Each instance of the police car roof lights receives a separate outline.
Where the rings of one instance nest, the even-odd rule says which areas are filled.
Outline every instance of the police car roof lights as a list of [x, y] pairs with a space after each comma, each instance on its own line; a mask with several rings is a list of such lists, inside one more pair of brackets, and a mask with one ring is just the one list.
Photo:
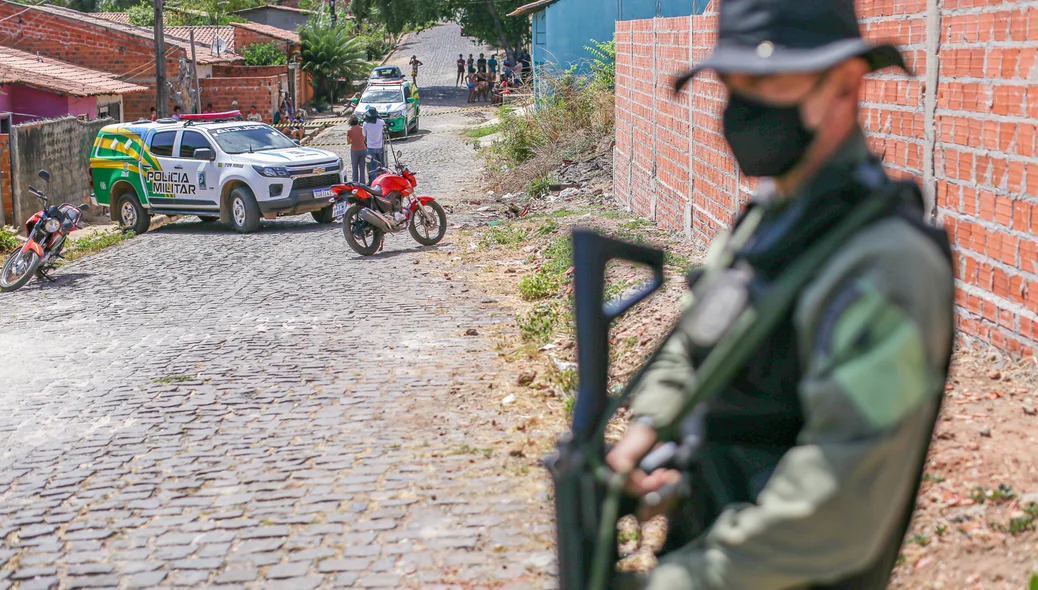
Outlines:
[[240, 110], [234, 110], [216, 113], [184, 114], [180, 116], [181, 120], [190, 122], [193, 121], [210, 121], [233, 120], [238, 120], [242, 119]]

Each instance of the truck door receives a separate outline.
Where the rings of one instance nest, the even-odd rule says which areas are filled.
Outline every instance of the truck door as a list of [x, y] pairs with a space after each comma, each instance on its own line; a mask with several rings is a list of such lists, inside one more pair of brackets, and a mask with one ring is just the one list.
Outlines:
[[195, 150], [202, 149], [209, 149], [215, 154], [215, 148], [203, 133], [192, 130], [183, 130], [176, 154], [177, 163], [174, 167], [174, 171], [186, 174], [187, 184], [193, 188], [191, 194], [177, 200], [195, 208], [208, 208], [219, 211], [219, 194], [218, 177], [215, 162], [206, 159], [202, 160], [194, 158]]
[[171, 192], [172, 188], [162, 181], [173, 167], [172, 156], [178, 130], [173, 130], [155, 132], [148, 141], [148, 148], [151, 158], [146, 157], [146, 154], [142, 154], [140, 165], [140, 172], [142, 179], [142, 185], [145, 190], [147, 199], [153, 207], [160, 207], [169, 206], [175, 195]]

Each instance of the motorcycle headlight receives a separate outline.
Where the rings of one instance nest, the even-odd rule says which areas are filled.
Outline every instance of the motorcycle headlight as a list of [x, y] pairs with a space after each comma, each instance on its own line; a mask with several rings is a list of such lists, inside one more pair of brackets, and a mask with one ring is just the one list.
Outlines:
[[61, 227], [61, 223], [59, 219], [55, 218], [51, 218], [46, 221], [44, 226], [45, 230], [49, 233], [54, 233], [58, 231]]
[[280, 167], [253, 165], [254, 170], [261, 175], [267, 177], [288, 177], [289, 175], [287, 168]]

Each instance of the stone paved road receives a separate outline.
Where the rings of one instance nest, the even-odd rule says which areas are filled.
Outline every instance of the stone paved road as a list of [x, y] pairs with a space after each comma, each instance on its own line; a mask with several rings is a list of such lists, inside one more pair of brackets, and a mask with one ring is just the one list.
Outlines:
[[[333, 587], [518, 588], [549, 586], [551, 525], [541, 477], [510, 474], [502, 450], [514, 436], [512, 420], [488, 403], [488, 383], [507, 376], [485, 340], [464, 334], [505, 315], [423, 261], [421, 250], [405, 233], [391, 236], [382, 255], [361, 259], [348, 250], [339, 228], [299, 217], [264, 223], [263, 231], [245, 237], [189, 218], [59, 269], [56, 285], [32, 286], [0, 298], [0, 588], [329, 588]], [[475, 163], [459, 136], [438, 132], [400, 146], [422, 172], [422, 188], [449, 201]], [[428, 56], [461, 51], [456, 26], [426, 31], [401, 51], [421, 52], [431, 78], [454, 72]], [[425, 118], [440, 131], [464, 124], [467, 114]], [[425, 103], [451, 104], [450, 89], [430, 87]]]

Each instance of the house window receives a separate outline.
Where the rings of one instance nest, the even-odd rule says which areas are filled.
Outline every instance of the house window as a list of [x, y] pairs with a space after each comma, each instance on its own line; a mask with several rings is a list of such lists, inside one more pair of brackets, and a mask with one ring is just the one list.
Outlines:
[[534, 22], [534, 41], [536, 45], [542, 46], [546, 44], [546, 21], [545, 12], [541, 11], [535, 15]]

